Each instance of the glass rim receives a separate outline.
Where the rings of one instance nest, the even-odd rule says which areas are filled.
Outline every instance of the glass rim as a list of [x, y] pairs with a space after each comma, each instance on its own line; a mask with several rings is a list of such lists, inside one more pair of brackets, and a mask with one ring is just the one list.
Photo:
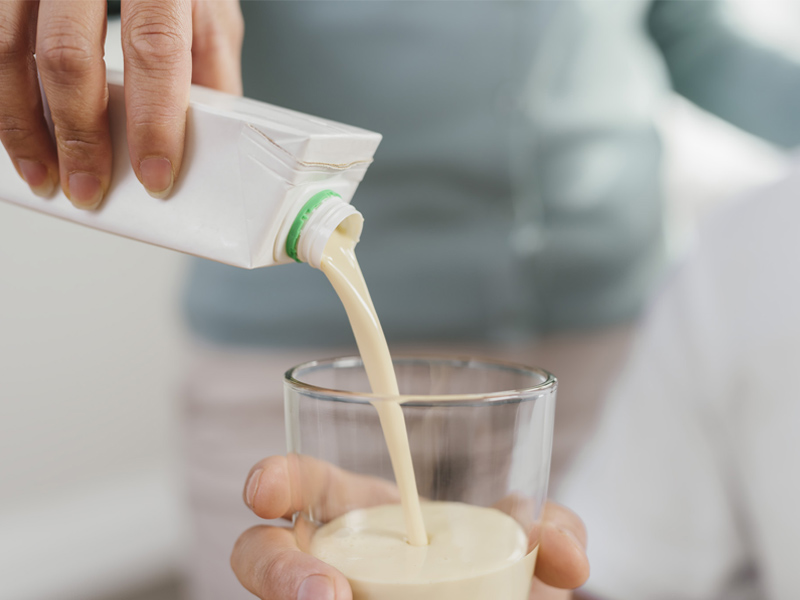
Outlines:
[[[466, 394], [447, 394], [427, 395], [419, 394], [397, 396], [403, 406], [437, 406], [446, 404], [450, 406], [468, 405], [473, 406], [518, 403], [532, 400], [544, 393], [557, 389], [557, 378], [547, 370], [537, 367], [531, 367], [512, 362], [479, 357], [465, 356], [401, 355], [392, 357], [393, 364], [405, 362], [444, 363], [453, 366], [467, 367], [473, 365], [519, 372], [544, 378], [542, 382], [531, 386], [494, 392]], [[363, 367], [363, 362], [360, 356], [353, 355], [308, 361], [288, 369], [284, 375], [284, 384], [309, 395], [318, 400], [359, 404], [369, 404], [375, 401], [386, 401], [387, 397], [370, 393], [331, 389], [311, 384], [301, 380], [296, 376], [301, 371], [340, 367], [346, 368]]]

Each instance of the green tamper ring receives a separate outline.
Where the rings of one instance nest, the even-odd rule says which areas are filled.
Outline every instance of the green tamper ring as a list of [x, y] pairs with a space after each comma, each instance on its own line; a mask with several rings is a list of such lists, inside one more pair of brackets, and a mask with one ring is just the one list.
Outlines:
[[288, 256], [297, 262], [302, 262], [297, 255], [297, 249], [301, 231], [306, 222], [313, 211], [318, 208], [320, 204], [331, 197], [335, 197], [342, 198], [339, 194], [331, 190], [323, 190], [314, 195], [306, 202], [298, 213], [290, 228], [286, 242], [286, 251]]

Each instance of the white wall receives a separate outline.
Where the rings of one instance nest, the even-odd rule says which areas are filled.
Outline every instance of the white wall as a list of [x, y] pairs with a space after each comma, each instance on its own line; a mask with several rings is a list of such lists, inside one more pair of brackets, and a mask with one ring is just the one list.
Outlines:
[[[70, 224], [10, 205], [0, 205], [0, 453], [0, 598], [64, 598], [64, 592], [44, 596], [45, 582], [38, 574], [40, 548], [30, 548], [30, 561], [24, 560], [25, 548], [1, 524], [23, 520], [31, 524], [52, 523], [42, 542], [64, 551], [62, 561], [80, 559], [73, 552], [77, 549], [106, 558], [109, 546], [84, 542], [81, 537], [118, 542], [142, 555], [122, 554], [118, 563], [134, 568], [137, 560], [148, 560], [151, 548], [174, 546], [172, 565], [177, 561], [181, 521], [171, 523], [161, 517], [175, 512], [177, 489], [169, 478], [175, 470], [175, 398], [180, 362], [180, 342], [175, 303], [183, 260], [176, 254]], [[91, 589], [95, 559], [79, 561], [88, 571], [82, 578]], [[116, 502], [99, 506], [91, 499], [110, 494]], [[100, 537], [90, 523], [107, 521]], [[159, 527], [141, 527], [148, 514]], [[73, 529], [74, 520], [85, 522], [87, 527]], [[3, 561], [3, 554], [17, 556], [14, 562]], [[24, 538], [42, 529], [19, 532]], [[123, 489], [137, 492], [132, 495], [116, 493]], [[148, 502], [157, 498], [160, 507]], [[151, 496], [141, 498], [147, 488]]]
[[177, 255], [47, 217], [4, 203], [0, 207], [0, 306], [0, 398], [0, 474], [0, 504], [6, 506], [57, 494], [100, 477], [110, 477], [159, 463], [171, 452], [172, 395], [178, 355], [175, 297], [181, 262]]
[[[18, 600], [85, 599], [135, 583], [140, 585], [175, 568], [181, 558], [183, 539], [179, 483], [176, 478], [176, 395], [182, 359], [177, 300], [184, 258], [175, 253], [101, 233], [0, 202], [0, 598]], [[111, 47], [109, 63], [120, 63], [118, 47]]]

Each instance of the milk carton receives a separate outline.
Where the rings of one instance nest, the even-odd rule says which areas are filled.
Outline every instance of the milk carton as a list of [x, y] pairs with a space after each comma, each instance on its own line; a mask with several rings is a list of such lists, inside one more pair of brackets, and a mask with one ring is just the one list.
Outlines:
[[0, 198], [24, 207], [129, 238], [248, 269], [301, 260], [316, 266], [326, 239], [340, 223], [360, 234], [360, 216], [349, 203], [381, 140], [380, 134], [245, 98], [238, 97], [193, 85], [187, 120], [185, 155], [182, 168], [169, 199], [161, 200], [150, 197], [139, 182], [131, 166], [127, 148], [122, 72], [108, 71], [110, 121], [114, 154], [111, 186], [100, 208], [93, 212], [75, 209], [61, 191], [48, 200], [35, 195], [18, 175], [6, 153], [0, 150]]

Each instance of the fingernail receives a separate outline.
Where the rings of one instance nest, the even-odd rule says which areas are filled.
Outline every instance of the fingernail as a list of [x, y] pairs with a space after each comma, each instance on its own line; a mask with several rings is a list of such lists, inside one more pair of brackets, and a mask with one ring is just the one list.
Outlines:
[[100, 180], [95, 176], [91, 174], [82, 172], [76, 172], [69, 175], [68, 184], [69, 194], [69, 198], [73, 204], [78, 208], [87, 209], [94, 209], [100, 204], [103, 198], [103, 192]]
[[47, 168], [40, 162], [24, 159], [19, 159], [17, 163], [23, 178], [35, 194], [44, 197], [49, 197], [53, 193], [55, 185], [49, 175]]
[[160, 199], [166, 198], [172, 190], [174, 179], [171, 162], [165, 158], [150, 158], [140, 161], [140, 169], [143, 185], [151, 196]]
[[255, 496], [257, 492], [260, 481], [260, 477], [264, 469], [258, 469], [252, 473], [246, 485], [245, 498], [246, 504], [252, 509]]
[[314, 575], [306, 578], [302, 583], [298, 591], [297, 600], [335, 600], [335, 591], [332, 582], [329, 577], [321, 575]]

